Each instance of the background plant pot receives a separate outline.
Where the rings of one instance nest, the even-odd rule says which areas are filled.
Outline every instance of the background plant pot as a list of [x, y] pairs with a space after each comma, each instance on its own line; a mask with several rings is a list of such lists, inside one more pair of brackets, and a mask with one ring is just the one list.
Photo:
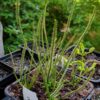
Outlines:
[[[93, 54], [94, 55], [99, 58], [99, 59], [94, 58], [96, 57], [91, 58], [91, 59], [100, 61], [100, 54], [99, 52], [94, 51], [92, 52]], [[100, 84], [100, 77], [99, 75], [99, 79], [97, 79], [91, 78], [91, 82], [95, 85], [94, 86], [97, 84]], [[67, 50], [66, 49], [66, 54], [68, 52], [69, 53], [73, 51], [71, 50], [73, 50], [75, 46], [74, 45], [72, 46]], [[84, 50], [87, 52], [90, 50], [87, 48]], [[85, 76], [82, 77], [85, 79], [87, 79], [87, 77]], [[100, 66], [100, 65], [97, 64], [97, 66], [99, 66], [98, 68], [100, 68]], [[97, 69], [99, 72], [100, 70], [100, 69], [99, 70]], [[95, 73], [96, 73], [96, 72], [95, 71]]]
[[[27, 48], [25, 48], [26, 50], [33, 49], [34, 52], [37, 53], [36, 44], [34, 43], [33, 45], [33, 42], [28, 42], [27, 44]], [[40, 42], [40, 46], [38, 45], [40, 48], [39, 49], [42, 54], [45, 50], [46, 48], [46, 43], [44, 43], [44, 47], [42, 46], [42, 42]], [[24, 47], [24, 45], [21, 45], [20, 48], [23, 49]]]
[[[4, 91], [5, 87], [11, 83], [11, 82], [15, 81], [15, 78], [13, 74], [13, 69], [6, 65], [1, 62], [0, 63], [0, 99], [4, 97]], [[1, 80], [1, 78], [2, 78], [2, 79]]]
[[[16, 74], [19, 75], [19, 71], [21, 63], [21, 61], [22, 51], [24, 50], [20, 49], [22, 50], [18, 50], [14, 52], [13, 52], [10, 54], [5, 55], [4, 57], [0, 58], [0, 61], [4, 64], [12, 68], [13, 68], [13, 71], [16, 67]], [[29, 68], [31, 56], [27, 50], [26, 51], [24, 59], [24, 68], [27, 69]], [[36, 64], [38, 61], [38, 57], [36, 53], [32, 53], [34, 54], [32, 56], [34, 57]], [[13, 65], [12, 58], [14, 62], [14, 63]]]
[[[32, 48], [33, 43], [32, 42], [28, 42], [27, 45], [28, 48], [24, 48], [26, 49], [30, 48], [31, 50]], [[24, 47], [23, 43], [22, 45], [18, 46], [23, 49]], [[34, 47], [36, 48], [35, 45]]]

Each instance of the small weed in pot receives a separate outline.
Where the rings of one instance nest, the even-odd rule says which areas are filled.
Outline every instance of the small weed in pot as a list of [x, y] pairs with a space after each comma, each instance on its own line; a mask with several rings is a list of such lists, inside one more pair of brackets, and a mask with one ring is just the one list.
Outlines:
[[[86, 71], [88, 69], [89, 69], [90, 66], [94, 63], [96, 63], [95, 72], [92, 78], [91, 77], [91, 82], [95, 83], [96, 84], [100, 83], [100, 56], [99, 58], [98, 53], [95, 52], [93, 47], [89, 49], [86, 49], [84, 45], [81, 43], [80, 44], [77, 48], [73, 59], [73, 64], [75, 64], [75, 66], [78, 66], [78, 62], [80, 63], [79, 66], [81, 63], [81, 66], [77, 68], [80, 70], [82, 70], [82, 69]], [[66, 54], [66, 59], [68, 54], [68, 57], [72, 51], [71, 49], [75, 48], [74, 47], [69, 50], [68, 51]], [[80, 62], [79, 61], [77, 62], [76, 60], [80, 60], [81, 59], [83, 63], [84, 61], [85, 65], [84, 65]], [[88, 76], [84, 76], [85, 80], [87, 77]]]

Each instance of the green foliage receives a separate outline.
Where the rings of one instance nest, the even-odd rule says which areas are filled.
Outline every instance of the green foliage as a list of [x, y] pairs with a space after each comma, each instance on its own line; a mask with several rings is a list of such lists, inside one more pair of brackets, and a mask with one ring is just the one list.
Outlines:
[[[0, 0], [0, 19], [4, 27], [4, 41], [5, 51], [8, 52], [10, 48], [11, 51], [16, 49], [18, 45], [21, 45], [19, 44], [23, 43], [23, 38], [22, 38], [23, 36], [26, 37], [27, 41], [30, 41], [32, 38], [33, 33], [34, 35], [33, 30], [35, 30], [35, 27], [38, 19], [41, 14], [43, 3], [40, 2], [42, 1], [40, 0], [20, 0], [19, 5], [20, 11], [19, 11], [21, 22], [21, 26], [24, 34], [21, 34], [17, 21], [16, 16], [17, 16], [16, 13], [17, 1], [19, 0], [14, 1], [16, 0]], [[41, 9], [38, 5], [40, 5], [41, 3]]]
[[[36, 67], [36, 70], [35, 70], [37, 74], [34, 75], [34, 73], [30, 76], [34, 79], [28, 80], [27, 81], [27, 76], [25, 73], [22, 77], [23, 69], [21, 69], [21, 73], [20, 78], [21, 85], [23, 85], [30, 89], [30, 87], [31, 89], [38, 80], [37, 79], [37, 78], [40, 74], [41, 76], [43, 81], [41, 81], [41, 83], [45, 90], [45, 92], [47, 95], [48, 100], [54, 100], [58, 98], [58, 99], [59, 100], [59, 98], [63, 98], [65, 99], [70, 95], [82, 89], [87, 83], [92, 76], [94, 72], [94, 70], [95, 64], [90, 67], [92, 69], [89, 69], [90, 73], [87, 79], [87, 80], [82, 83], [81, 87], [78, 87], [78, 86], [82, 80], [82, 78], [78, 77], [76, 77], [76, 71], [74, 66], [71, 67], [72, 68], [71, 73], [68, 72], [68, 68], [70, 68], [70, 65], [72, 62], [72, 60], [76, 52], [77, 48], [80, 44], [83, 38], [86, 34], [91, 25], [91, 21], [92, 21], [94, 17], [95, 9], [94, 10], [90, 20], [86, 28], [80, 37], [75, 43], [76, 47], [73, 50], [71, 54], [66, 62], [66, 64], [64, 64], [65, 68], [63, 71], [63, 67], [58, 70], [59, 68], [57, 65], [57, 61], [58, 63], [61, 59], [61, 57], [59, 57], [56, 59], [54, 59], [56, 52], [57, 54], [57, 48], [58, 50], [59, 55], [65, 56], [65, 50], [67, 49], [68, 45], [66, 44], [63, 49], [59, 48], [63, 45], [64, 40], [66, 40], [66, 34], [64, 31], [63, 36], [62, 38], [61, 36], [61, 41], [57, 36], [57, 20], [54, 20], [54, 25], [50, 45], [49, 47], [48, 40], [48, 36], [46, 31], [45, 20], [46, 16], [46, 11], [47, 3], [44, 8], [43, 15], [40, 17], [36, 31], [37, 35], [35, 40], [32, 42], [36, 44], [36, 49], [39, 61]], [[74, 89], [76, 90], [71, 90], [65, 94], [64, 95], [63, 97], [59, 97], [60, 91], [65, 85], [65, 84], [68, 86], [75, 87], [72, 89], [76, 88]], [[82, 76], [88, 73], [83, 69], [81, 70], [77, 70], [79, 71], [79, 75]], [[42, 46], [44, 50], [44, 53], [41, 53], [40, 50], [40, 42], [38, 41], [42, 41]], [[84, 63], [81, 59], [80, 61], [77, 61], [78, 65], [83, 67]], [[25, 53], [25, 49], [24, 48], [21, 61], [23, 62], [24, 57]], [[29, 48], [29, 51], [32, 58], [33, 54], [34, 50], [30, 50]], [[83, 45], [81, 45], [82, 53], [84, 53], [84, 49]], [[44, 46], [44, 41], [46, 44], [46, 49]], [[71, 76], [67, 77], [71, 79], [67, 79], [66, 76], [69, 75]], [[81, 66], [79, 62], [81, 62], [82, 65]], [[25, 43], [25, 47], [26, 49], [26, 45]], [[33, 59], [35, 58], [31, 59], [34, 61]], [[78, 67], [77, 67], [78, 69], [80, 68]], [[23, 64], [22, 65], [23, 67]], [[30, 70], [29, 71], [30, 73]], [[85, 73], [82, 73], [83, 72]], [[23, 81], [25, 82], [22, 82]]]
[[[66, 26], [67, 24], [68, 18], [70, 14], [70, 10], [71, 10], [73, 4], [73, 0], [61, 0], [63, 1], [59, 0], [49, 0], [49, 3], [47, 7], [47, 11], [46, 22], [46, 26], [48, 34], [52, 34], [52, 27], [54, 23], [53, 24], [54, 20], [55, 19], [56, 19], [58, 23], [58, 32], [60, 32], [61, 34], [61, 30], [66, 27], [68, 26]], [[59, 35], [59, 33], [58, 34], [60, 37], [62, 34]], [[69, 6], [70, 5], [72, 6]]]
[[80, 43], [77, 49], [76, 48], [75, 56], [79, 55], [80, 56], [81, 56], [80, 60], [76, 61], [73, 61], [72, 64], [77, 64], [78, 66], [77, 67], [79, 71], [84, 72], [85, 72], [85, 73], [90, 71], [94, 69], [96, 65], [96, 63], [93, 63], [91, 66], [90, 68], [90, 66], [86, 67], [87, 65], [86, 66], [87, 63], [86, 62], [90, 63], [89, 62], [95, 62], [91, 60], [89, 61], [88, 60], [86, 61], [84, 57], [85, 57], [89, 54], [94, 53], [92, 52], [96, 49], [93, 47], [91, 47], [87, 52], [86, 49], [83, 43]]
[[[74, 11], [75, 11], [73, 15], [73, 24], [74, 24], [71, 28], [71, 32], [72, 34], [76, 33], [77, 35], [80, 34], [81, 34], [85, 27], [87, 22], [91, 16], [92, 12], [92, 9], [94, 5], [96, 8], [96, 14], [93, 22], [91, 26], [90, 31], [86, 34], [88, 35], [84, 38], [84, 42], [87, 47], [91, 47], [91, 46], [95, 47], [95, 49], [99, 51], [100, 50], [99, 46], [100, 42], [99, 39], [100, 41], [99, 37], [100, 39], [99, 31], [100, 33], [100, 1], [98, 0], [84, 0], [86, 1], [82, 0], [78, 0], [80, 1], [78, 2]], [[79, 29], [76, 28], [79, 27]]]
[[[74, 34], [76, 34], [78, 38], [82, 32], [83, 31], [84, 31], [86, 24], [88, 21], [92, 13], [93, 6], [95, 5], [96, 7], [96, 15], [94, 21], [92, 25], [89, 33], [85, 39], [85, 43], [88, 47], [92, 45], [94, 45], [97, 50], [99, 51], [100, 49], [98, 45], [100, 44], [99, 38], [100, 22], [99, 20], [100, 16], [100, 4], [99, 0], [85, 0], [85, 3], [84, 0], [80, 0], [76, 2], [73, 15], [69, 26], [67, 26], [68, 24], [68, 19], [72, 9], [73, 3], [75, 3], [75, 0], [49, 0], [49, 3], [47, 7], [46, 20], [46, 29], [49, 35], [51, 36], [52, 32], [52, 27], [54, 24], [54, 19], [56, 19], [58, 23], [58, 37], [60, 37], [64, 34], [63, 33], [62, 31], [66, 32], [67, 30], [68, 34], [65, 38], [69, 40]], [[36, 33], [31, 31], [36, 30], [36, 24], [39, 17], [40, 15], [41, 17], [41, 12], [43, 12], [43, 10], [45, 3], [46, 0], [19, 0], [19, 4], [20, 12], [19, 10], [21, 25], [24, 34], [22, 35], [19, 30], [16, 18], [16, 5], [18, 0], [0, 0], [0, 20], [2, 21], [4, 28], [4, 42], [5, 50], [7, 53], [9, 49], [11, 50], [15, 50], [19, 44], [20, 45], [23, 41], [23, 39], [22, 39], [23, 35], [24, 35], [28, 41], [30, 41], [33, 34], [37, 34]], [[92, 38], [92, 34], [95, 33], [95, 38]], [[69, 27], [70, 25], [70, 29]], [[80, 28], [77, 28], [78, 27]]]
[[90, 51], [86, 51], [86, 49], [83, 43], [80, 43], [79, 48], [76, 49], [76, 54], [83, 56], [83, 57], [87, 55], [88, 54], [92, 53], [95, 49], [96, 48], [92, 47], [88, 50]]

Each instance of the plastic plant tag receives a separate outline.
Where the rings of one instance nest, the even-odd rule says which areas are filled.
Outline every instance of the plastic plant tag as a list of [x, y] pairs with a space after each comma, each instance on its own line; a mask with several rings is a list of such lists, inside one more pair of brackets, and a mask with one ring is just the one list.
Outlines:
[[24, 100], [38, 100], [38, 98], [35, 92], [31, 91], [23, 86], [23, 96]]

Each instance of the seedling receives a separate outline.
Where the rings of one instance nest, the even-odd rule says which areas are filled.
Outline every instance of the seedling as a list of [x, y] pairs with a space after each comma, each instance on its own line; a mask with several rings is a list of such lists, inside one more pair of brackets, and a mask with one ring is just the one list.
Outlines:
[[93, 52], [95, 49], [94, 47], [91, 47], [87, 52], [86, 49], [83, 43], [80, 43], [78, 48], [76, 50], [76, 54], [81, 55], [83, 57]]

